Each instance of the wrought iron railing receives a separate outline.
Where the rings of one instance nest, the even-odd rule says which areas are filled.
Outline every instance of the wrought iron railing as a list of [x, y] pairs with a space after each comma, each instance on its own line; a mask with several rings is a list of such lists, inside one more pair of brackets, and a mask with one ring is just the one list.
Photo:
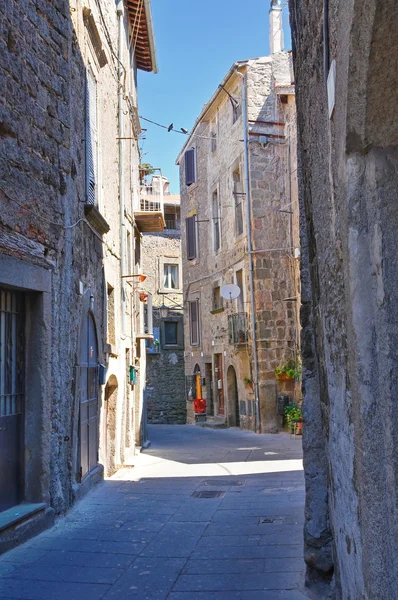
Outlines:
[[247, 344], [248, 340], [248, 328], [247, 313], [236, 313], [228, 316], [228, 322], [229, 344]]

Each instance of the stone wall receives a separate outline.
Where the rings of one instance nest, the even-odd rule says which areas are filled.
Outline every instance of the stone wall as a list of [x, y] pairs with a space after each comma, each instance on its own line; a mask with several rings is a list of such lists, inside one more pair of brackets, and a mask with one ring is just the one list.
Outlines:
[[[227, 424], [236, 425], [236, 401], [234, 389], [227, 377], [228, 369], [233, 368], [237, 381], [237, 397], [241, 427], [255, 428], [254, 407], [254, 394], [244, 383], [245, 378], [253, 379], [253, 359], [247, 230], [242, 115], [233, 123], [231, 100], [223, 91], [205, 109], [187, 146], [196, 148], [197, 181], [189, 186], [185, 186], [185, 169], [183, 153], [179, 156], [182, 203], [182, 239], [185, 240], [185, 218], [196, 213], [198, 233], [198, 258], [188, 261], [183, 243], [184, 301], [199, 300], [201, 336], [200, 345], [190, 345], [189, 319], [185, 319], [186, 376], [192, 377], [197, 364], [205, 381], [202, 392], [215, 415], [221, 414], [216, 386], [222, 385], [225, 405], [224, 414]], [[275, 367], [298, 355], [298, 322], [296, 305], [284, 300], [298, 295], [298, 265], [294, 258], [294, 245], [298, 245], [295, 137], [295, 106], [291, 87], [288, 53], [252, 60], [241, 71], [246, 74], [248, 106], [252, 233], [253, 237], [255, 294], [259, 367], [259, 378], [262, 431], [277, 431], [282, 422], [276, 413], [276, 396]], [[213, 310], [213, 287], [237, 282], [237, 271], [243, 274], [241, 297], [235, 301], [224, 300], [220, 310]], [[246, 313], [245, 332], [249, 335], [246, 340], [229, 341], [229, 324], [236, 313]], [[214, 244], [212, 197], [216, 191], [219, 199], [221, 248], [215, 251]], [[223, 83], [230, 94], [242, 105], [241, 78], [231, 71]], [[236, 228], [235, 202], [238, 198], [242, 203], [243, 232], [239, 234]], [[221, 355], [223, 363], [222, 384], [217, 383], [215, 355]], [[232, 175], [238, 168], [240, 173], [240, 185], [237, 196]], [[287, 86], [282, 103], [276, 85]], [[209, 139], [216, 135], [215, 148]], [[260, 136], [265, 136], [266, 143], [260, 143]], [[207, 374], [212, 373], [212, 388]]]
[[[14, 278], [3, 266], [0, 270], [0, 283], [29, 291], [29, 319], [36, 315], [34, 326], [35, 338], [30, 341], [26, 359], [31, 369], [38, 368], [40, 413], [43, 420], [39, 428], [35, 419], [26, 418], [26, 440], [35, 440], [34, 445], [26, 442], [25, 467], [26, 473], [34, 467], [41, 484], [40, 489], [25, 487], [25, 497], [30, 502], [47, 502], [60, 514], [90, 485], [91, 476], [81, 482], [80, 468], [79, 413], [79, 385], [80, 343], [84, 318], [90, 313], [94, 318], [98, 344], [98, 362], [108, 365], [108, 379], [118, 384], [115, 421], [112, 460], [117, 465], [121, 464], [126, 449], [135, 449], [130, 435], [133, 394], [126, 394], [126, 350], [133, 359], [131, 326], [126, 336], [121, 336], [120, 235], [117, 126], [117, 66], [108, 41], [117, 49], [117, 17], [115, 3], [101, 0], [102, 16], [96, 2], [39, 1], [22, 3], [11, 0], [0, 5], [0, 90], [0, 255], [14, 261]], [[98, 204], [102, 221], [111, 227], [105, 236], [85, 215], [86, 194], [85, 119], [86, 74], [89, 63], [95, 71], [98, 90], [98, 137], [99, 141]], [[126, 213], [130, 220], [126, 227], [134, 240], [132, 196], [130, 190], [138, 185], [138, 144], [129, 143], [125, 150], [125, 177]], [[107, 464], [107, 412], [99, 387], [98, 436], [100, 440], [100, 463]], [[115, 289], [115, 342], [111, 347], [106, 330], [106, 309], [107, 283]], [[92, 14], [104, 54], [100, 61], [87, 24], [87, 14]], [[129, 67], [128, 18], [124, 15], [123, 25], [126, 32], [123, 59]], [[127, 103], [125, 109], [125, 136], [132, 136], [133, 130]], [[49, 288], [43, 288], [37, 275], [22, 275], [30, 272], [48, 273]], [[125, 81], [136, 97], [134, 76]], [[129, 324], [136, 305], [125, 307]], [[26, 414], [31, 415], [32, 408], [27, 394]], [[44, 353], [44, 341], [51, 336], [51, 344]], [[94, 473], [101, 477], [103, 468], [97, 465]], [[47, 358], [45, 369], [42, 364], [41, 350]]]
[[[181, 230], [166, 230], [162, 233], [144, 234], [143, 239], [143, 271], [147, 276], [144, 288], [153, 294], [153, 324], [159, 346], [155, 347], [151, 344], [147, 344], [147, 360], [145, 394], [149, 424], [182, 424], [186, 421], [184, 358], [182, 273], [181, 256]], [[178, 264], [180, 287], [174, 290], [165, 290], [163, 286], [163, 263]], [[163, 323], [170, 320], [177, 323], [178, 338], [175, 346], [165, 345]], [[167, 319], [160, 319], [159, 307], [164, 304], [170, 308]], [[172, 212], [177, 212], [177, 222], [179, 226], [179, 196], [174, 201]], [[166, 209], [167, 213], [167, 196], [165, 196]], [[159, 292], [164, 291], [166, 295]]]
[[[329, 0], [329, 19], [324, 19], [322, 4], [291, 1], [291, 9], [297, 90], [302, 250], [302, 306], [304, 381], [304, 460], [307, 493], [305, 535], [305, 553], [309, 577], [334, 577], [337, 598], [350, 599], [397, 598], [396, 576], [398, 559], [397, 440], [396, 394], [397, 384], [396, 360], [398, 299], [397, 288], [396, 234], [398, 222], [396, 206], [398, 129], [393, 108], [397, 100], [397, 13], [395, 3], [382, 1], [341, 3]], [[334, 60], [336, 68], [335, 103], [329, 105], [325, 81]], [[328, 32], [329, 44], [322, 39], [324, 26]]]

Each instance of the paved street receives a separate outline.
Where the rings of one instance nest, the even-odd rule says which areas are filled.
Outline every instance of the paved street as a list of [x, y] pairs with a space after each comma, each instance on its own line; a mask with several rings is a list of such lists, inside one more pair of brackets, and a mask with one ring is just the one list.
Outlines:
[[141, 600], [303, 600], [308, 597], [298, 590], [303, 584], [302, 532], [304, 493], [300, 438], [292, 439], [286, 434], [260, 436], [236, 429], [205, 429], [192, 426], [151, 426], [148, 431], [152, 446], [138, 457], [135, 467], [122, 470], [94, 490], [52, 529], [0, 558], [0, 598], [32, 600], [83, 600], [135, 598]]

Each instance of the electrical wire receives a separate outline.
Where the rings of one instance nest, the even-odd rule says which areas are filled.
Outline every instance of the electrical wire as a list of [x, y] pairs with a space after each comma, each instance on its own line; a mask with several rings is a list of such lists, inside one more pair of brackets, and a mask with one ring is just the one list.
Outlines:
[[100, 239], [102, 243], [105, 243], [102, 238], [85, 218], [81, 218], [73, 224], [69, 225], [64, 225], [63, 223], [57, 222], [47, 218], [40, 215], [34, 210], [21, 203], [14, 198], [10, 197], [2, 187], [0, 190], [8, 200], [18, 205], [21, 209], [29, 212], [37, 218], [50, 224], [61, 228], [65, 230], [72, 229], [82, 222], [86, 224], [95, 235]]

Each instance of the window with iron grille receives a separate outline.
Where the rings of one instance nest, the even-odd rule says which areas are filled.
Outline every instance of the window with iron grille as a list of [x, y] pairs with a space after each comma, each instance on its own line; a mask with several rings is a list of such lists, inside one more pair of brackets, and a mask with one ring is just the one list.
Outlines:
[[215, 252], [219, 251], [221, 243], [220, 236], [220, 211], [219, 207], [218, 194], [215, 190], [212, 195], [212, 200], [213, 222], [213, 248]]
[[187, 218], [186, 221], [187, 250], [187, 259], [190, 260], [197, 258], [197, 248], [196, 225], [196, 215]]
[[16, 415], [22, 413], [23, 406], [24, 384], [24, 354], [25, 350], [24, 331], [24, 294], [4, 290], [0, 290], [0, 417], [5, 417], [11, 415]]
[[172, 213], [165, 213], [165, 219], [166, 229], [177, 229], [177, 221], [176, 214]]
[[97, 120], [97, 83], [93, 73], [90, 67], [87, 68], [86, 89], [86, 117], [85, 121], [86, 137], [85, 143], [86, 165], [86, 201], [88, 205], [98, 205], [98, 189], [97, 185], [98, 177], [98, 143]]
[[189, 186], [196, 182], [196, 152], [195, 148], [191, 148], [185, 152], [185, 182], [187, 186]]
[[199, 303], [198, 299], [193, 301], [189, 302], [190, 329], [190, 339], [191, 345], [199, 345], [200, 341], [199, 315]]

